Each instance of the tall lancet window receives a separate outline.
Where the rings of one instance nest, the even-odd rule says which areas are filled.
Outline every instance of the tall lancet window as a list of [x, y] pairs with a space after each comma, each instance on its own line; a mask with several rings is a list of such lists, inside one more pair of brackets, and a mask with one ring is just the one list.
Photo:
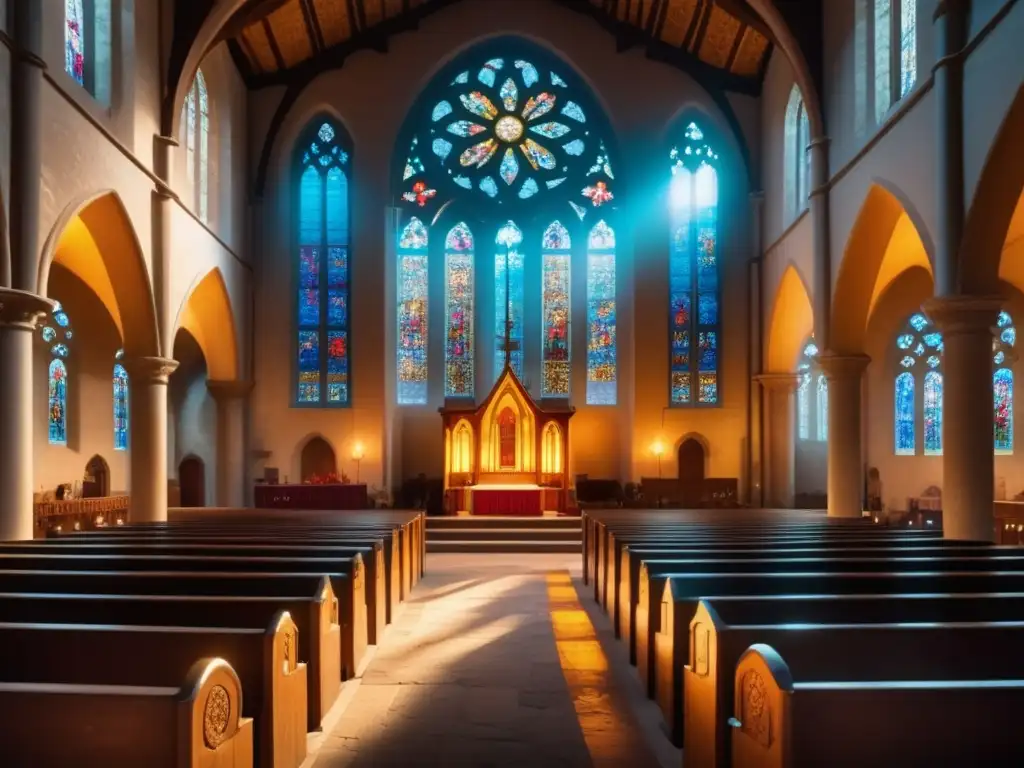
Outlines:
[[809, 137], [809, 122], [802, 96], [799, 87], [794, 85], [791, 91], [785, 118], [784, 177], [786, 224], [794, 220], [808, 205], [810, 174], [809, 170], [810, 156], [808, 151]]
[[510, 364], [517, 377], [523, 378], [523, 339], [524, 293], [525, 287], [523, 255], [520, 250], [523, 238], [522, 233], [518, 226], [510, 220], [499, 229], [496, 238], [495, 271], [495, 377], [499, 376], [504, 368], [506, 352], [505, 346], [508, 342]]
[[205, 78], [201, 70], [197, 70], [196, 75], [185, 102], [184, 141], [186, 152], [186, 175], [193, 192], [195, 213], [202, 221], [207, 222], [209, 217], [209, 100]]
[[120, 361], [123, 357], [123, 350], [118, 350], [115, 356], [116, 361], [113, 370], [112, 382], [113, 386], [113, 416], [114, 448], [118, 451], [127, 450], [128, 440], [129, 409], [128, 404], [128, 373]]
[[330, 122], [321, 122], [300, 147], [298, 158], [298, 235], [296, 339], [297, 358], [295, 403], [300, 406], [338, 407], [350, 405], [349, 352], [349, 219], [348, 182], [349, 154], [337, 127]]
[[472, 397], [474, 393], [474, 352], [474, 238], [467, 225], [461, 222], [449, 229], [445, 242], [445, 395], [453, 397]]
[[1012, 367], [1016, 360], [1015, 346], [1016, 336], [1014, 321], [1008, 312], [1002, 311], [998, 317], [993, 356], [994, 369], [993, 376], [994, 408], [994, 449], [997, 454], [1012, 454], [1014, 433], [1013, 423], [1014, 413], [1013, 403], [1014, 387], [1014, 377]]
[[541, 391], [542, 397], [568, 397], [570, 389], [571, 352], [570, 345], [570, 293], [571, 241], [569, 233], [560, 222], [556, 221], [547, 227], [543, 235], [542, 250], [542, 384]]
[[587, 269], [587, 405], [615, 405], [617, 400], [616, 292], [615, 233], [602, 219], [592, 228], [588, 238]]
[[83, 0], [65, 0], [65, 71], [81, 85], [85, 85], [85, 70], [86, 26]]
[[717, 240], [718, 236], [718, 156], [705, 141], [703, 131], [692, 121], [685, 129], [683, 139], [670, 153], [672, 175], [669, 198], [671, 235], [669, 272], [670, 308], [670, 405], [717, 405], [719, 401], [719, 383], [718, 366], [720, 329]]
[[909, 93], [915, 85], [917, 69], [916, 7], [918, 0], [874, 0], [874, 14], [875, 110], [876, 119], [879, 123], [884, 119], [890, 107]]
[[428, 232], [422, 221], [413, 216], [402, 231], [398, 245], [398, 352], [397, 359], [398, 381], [398, 403], [405, 405], [427, 404], [427, 394], [428, 298]]
[[68, 396], [69, 374], [66, 361], [70, 353], [69, 343], [73, 337], [69, 316], [60, 303], [56, 302], [52, 312], [51, 321], [41, 329], [41, 338], [49, 347], [51, 358], [48, 368], [48, 440], [51, 445], [66, 445], [68, 434]]
[[828, 432], [828, 384], [818, 362], [819, 349], [812, 339], [805, 344], [798, 367], [799, 375], [799, 383], [797, 391], [798, 438], [805, 441], [814, 440], [821, 442], [827, 440]]

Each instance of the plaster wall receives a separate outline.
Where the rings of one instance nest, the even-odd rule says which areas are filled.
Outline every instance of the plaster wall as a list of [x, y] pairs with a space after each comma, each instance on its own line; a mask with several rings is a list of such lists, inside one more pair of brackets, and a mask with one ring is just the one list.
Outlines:
[[207, 506], [215, 505], [217, 472], [216, 453], [216, 404], [207, 388], [207, 374], [206, 363], [196, 341], [185, 331], [176, 336], [175, 357], [181, 361], [181, 367], [173, 373], [169, 383], [168, 400], [171, 411], [168, 422], [169, 443], [168, 448], [168, 478], [179, 478], [178, 469], [183, 459], [191, 455], [199, 458], [203, 461], [205, 472], [205, 502]]
[[[711, 443], [710, 475], [739, 476], [746, 425], [746, 266], [750, 243], [748, 181], [735, 138], [703, 90], [683, 72], [649, 61], [638, 49], [616, 54], [614, 39], [596, 23], [554, 3], [537, 0], [496, 1], [455, 5], [424, 18], [416, 32], [392, 37], [386, 56], [365, 50], [351, 55], [342, 69], [323, 74], [305, 89], [286, 116], [273, 148], [258, 230], [259, 256], [256, 381], [254, 396], [254, 448], [271, 454], [262, 464], [279, 467], [282, 475], [298, 476], [300, 447], [312, 434], [321, 433], [333, 444], [345, 471], [352, 442], [359, 439], [367, 449], [360, 473], [372, 484], [381, 484], [385, 424], [394, 424], [391, 449], [403, 458], [395, 482], [418, 473], [439, 474], [444, 449], [434, 400], [427, 409], [398, 409], [387, 396], [395, 344], [384, 317], [395, 310], [395, 288], [381, 262], [385, 249], [384, 213], [393, 193], [390, 175], [398, 134], [408, 111], [433, 72], [424, 62], [444, 63], [461, 50], [499, 30], [532, 38], [566, 60], [590, 85], [615, 130], [622, 160], [617, 170], [621, 225], [617, 226], [619, 391], [617, 408], [586, 407], [575, 371], [572, 471], [626, 480], [656, 473], [656, 461], [645, 449], [659, 435], [670, 444], [690, 430], [702, 432]], [[291, 290], [293, 283], [292, 196], [295, 185], [293, 158], [296, 137], [312, 118], [325, 110], [336, 115], [352, 136], [352, 297], [352, 408], [337, 410], [291, 408], [293, 354]], [[667, 176], [668, 126], [689, 109], [715, 139], [726, 168], [722, 176], [720, 247], [725, 318], [721, 362], [723, 408], [668, 410], [667, 292], [668, 234], [662, 194]], [[253, 168], [263, 149], [256, 130], [265, 129], [282, 96], [277, 88], [250, 97]], [[736, 112], [746, 135], [757, 135], [757, 102], [740, 98]], [[583, 366], [582, 346], [574, 345], [577, 366]]]

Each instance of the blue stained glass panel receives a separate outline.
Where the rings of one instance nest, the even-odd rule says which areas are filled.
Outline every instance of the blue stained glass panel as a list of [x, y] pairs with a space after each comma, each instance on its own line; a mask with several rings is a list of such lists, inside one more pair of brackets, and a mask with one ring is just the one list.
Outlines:
[[473, 237], [468, 227], [463, 223], [458, 223], [449, 233], [446, 239], [445, 324], [445, 395], [456, 397], [472, 397], [474, 393], [475, 370], [474, 359], [474, 269]]
[[817, 385], [817, 440], [822, 442], [828, 439], [829, 404], [828, 395], [828, 382], [825, 375], [819, 373]]
[[328, 244], [337, 246], [347, 244], [349, 240], [348, 191], [348, 181], [344, 172], [336, 166], [327, 171], [326, 187], [327, 237]]
[[915, 380], [913, 374], [909, 372], [905, 372], [897, 376], [895, 382], [894, 407], [894, 430], [895, 444], [894, 448], [896, 455], [914, 455], [916, 450], [915, 431]]
[[811, 374], [804, 372], [800, 377], [800, 382], [797, 391], [797, 409], [798, 439], [803, 440], [810, 440], [810, 392]]
[[318, 326], [320, 319], [320, 308], [319, 291], [315, 289], [299, 289], [299, 325], [303, 327], [312, 326]]
[[346, 248], [338, 247], [328, 247], [327, 278], [328, 286], [332, 288], [347, 288], [348, 282], [348, 256]]
[[712, 293], [703, 293], [698, 295], [698, 323], [703, 326], [706, 325], [717, 325], [718, 321], [718, 304], [717, 295]]
[[328, 331], [327, 336], [327, 399], [328, 403], [340, 404], [348, 402], [348, 346], [347, 333], [343, 331]]
[[510, 323], [509, 338], [511, 346], [509, 353], [511, 367], [518, 377], [522, 378], [523, 352], [524, 278], [524, 265], [523, 256], [513, 247], [507, 254], [509, 267], [506, 287], [506, 249], [500, 245], [495, 257], [495, 355], [494, 366], [496, 378], [500, 376], [505, 364], [506, 306]]
[[85, 18], [83, 4], [83, 0], [65, 0], [65, 70], [79, 85], [84, 85], [85, 35]]
[[332, 289], [328, 291], [328, 312], [327, 321], [329, 326], [344, 326], [347, 321], [347, 295], [345, 291]]
[[942, 451], [942, 436], [943, 378], [941, 373], [931, 371], [924, 375], [923, 395], [924, 417], [924, 455], [940, 455]]
[[593, 229], [588, 240], [587, 291], [587, 385], [586, 401], [588, 405], [614, 405], [617, 401], [616, 283], [615, 242], [614, 232], [602, 220]]
[[1009, 453], [1013, 451], [1013, 372], [1005, 367], [995, 371], [993, 375], [994, 409], [994, 449], [1000, 453]]
[[[404, 249], [399, 253], [398, 286], [398, 343], [397, 360], [399, 404], [427, 404], [428, 316], [428, 260], [425, 241], [420, 247]], [[411, 239], [403, 235], [403, 242]], [[407, 230], [415, 224], [410, 223]], [[418, 244], [413, 236], [412, 241]]]
[[64, 362], [58, 359], [53, 359], [50, 364], [48, 371], [48, 433], [49, 443], [55, 445], [67, 445], [67, 370]]
[[304, 330], [298, 332], [298, 385], [297, 400], [301, 403], [318, 403], [320, 399], [320, 370], [319, 333], [315, 331], [308, 331]]
[[319, 245], [322, 241], [323, 236], [322, 225], [323, 218], [322, 205], [323, 183], [321, 175], [314, 166], [309, 165], [303, 173], [300, 183], [299, 238], [300, 245]]
[[[569, 333], [570, 321], [570, 255], [564, 252], [547, 252], [543, 255], [542, 278], [542, 337], [541, 341], [542, 357], [542, 397], [565, 396], [569, 395], [571, 358]], [[566, 247], [560, 240], [560, 233], [550, 231], [561, 224], [554, 223], [544, 235], [545, 247]]]
[[119, 363], [114, 365], [113, 378], [113, 410], [114, 432], [114, 450], [122, 451], [127, 449], [128, 439], [129, 410], [128, 405], [128, 376], [125, 368]]
[[706, 371], [715, 371], [717, 368], [717, 337], [715, 331], [701, 331], [698, 336], [699, 354], [699, 370], [703, 372]]

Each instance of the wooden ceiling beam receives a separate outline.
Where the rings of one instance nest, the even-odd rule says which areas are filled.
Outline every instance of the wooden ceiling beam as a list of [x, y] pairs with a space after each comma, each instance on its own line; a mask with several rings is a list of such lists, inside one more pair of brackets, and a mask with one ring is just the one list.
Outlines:
[[266, 17], [260, 21], [266, 35], [278, 70], [284, 70], [286, 65], [270, 24]]
[[321, 54], [326, 48], [322, 31], [320, 27], [318, 19], [312, 4], [312, 0], [299, 0], [311, 48], [316, 56]]

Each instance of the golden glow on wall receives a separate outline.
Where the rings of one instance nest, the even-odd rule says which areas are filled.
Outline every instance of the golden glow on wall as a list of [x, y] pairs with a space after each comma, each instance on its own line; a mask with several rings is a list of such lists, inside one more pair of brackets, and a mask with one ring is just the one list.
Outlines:
[[911, 268], [922, 267], [932, 276], [932, 269], [921, 238], [909, 217], [904, 211], [897, 221], [881, 262], [869, 306], [868, 319], [873, 314], [879, 298], [898, 276]]
[[556, 423], [550, 421], [544, 428], [542, 440], [542, 457], [541, 462], [542, 472], [546, 474], [556, 474], [561, 473], [563, 468], [562, 445], [562, 436], [561, 431]]
[[89, 287], [104, 306], [123, 337], [121, 320], [112, 284], [96, 244], [84, 222], [80, 216], [74, 216], [59, 237], [52, 262], [65, 267]]
[[1024, 292], [1024, 194], [1022, 194], [1013, 214], [1000, 261], [999, 272], [999, 278]]
[[786, 269], [780, 282], [774, 301], [769, 328], [767, 358], [767, 370], [771, 372], [787, 372], [795, 369], [804, 340], [813, 333], [813, 310], [806, 287], [794, 266], [790, 264]]
[[214, 268], [199, 281], [189, 294], [179, 312], [178, 327], [187, 330], [196, 340], [203, 353], [210, 380], [236, 380], [238, 373], [236, 331], [230, 301], [222, 274], [218, 268]]
[[450, 473], [472, 473], [473, 465], [473, 435], [472, 428], [468, 421], [462, 420], [457, 425], [453, 433], [450, 457]]
[[[506, 373], [481, 420], [481, 471], [486, 473], [493, 472], [536, 472], [535, 448], [536, 444], [536, 426], [533, 411], [512, 381], [510, 373]], [[516, 439], [514, 467], [502, 467], [499, 416], [507, 407], [515, 416]]]

